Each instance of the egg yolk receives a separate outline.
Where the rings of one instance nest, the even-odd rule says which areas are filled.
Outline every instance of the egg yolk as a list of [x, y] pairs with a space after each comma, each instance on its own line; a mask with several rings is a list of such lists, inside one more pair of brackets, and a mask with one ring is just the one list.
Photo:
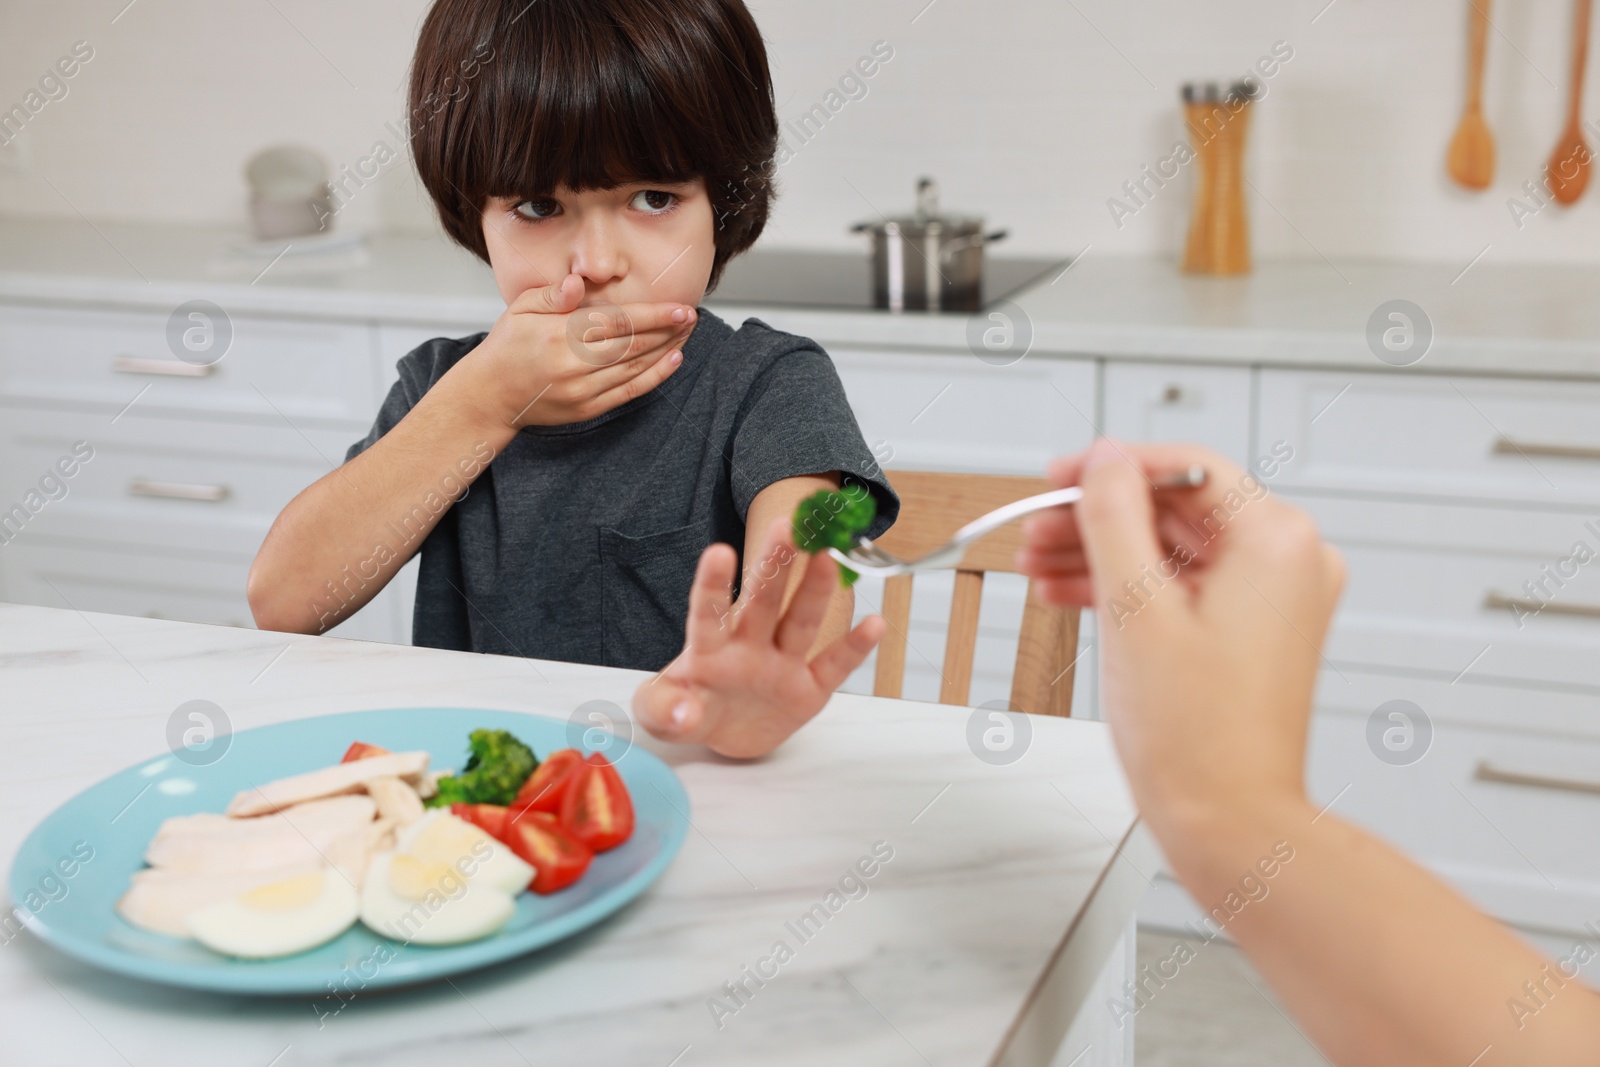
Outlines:
[[430, 893], [447, 893], [451, 887], [459, 884], [459, 879], [448, 864], [428, 861], [411, 854], [398, 854], [392, 858], [389, 870], [389, 885], [395, 894], [409, 900], [422, 900]]
[[287, 911], [307, 906], [320, 896], [324, 887], [324, 875], [320, 872], [311, 872], [288, 879], [260, 886], [241, 895], [240, 900], [246, 907], [264, 911]]
[[479, 838], [488, 836], [478, 829], [453, 817], [440, 817], [432, 820], [420, 829], [408, 850], [411, 855], [433, 863], [452, 864], [473, 854], [473, 847]]

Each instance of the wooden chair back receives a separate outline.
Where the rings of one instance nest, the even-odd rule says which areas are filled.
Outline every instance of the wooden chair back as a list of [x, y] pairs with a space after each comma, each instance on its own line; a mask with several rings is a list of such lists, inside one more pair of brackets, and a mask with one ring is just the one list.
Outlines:
[[[964, 524], [1004, 504], [1056, 488], [1040, 478], [900, 470], [884, 472], [902, 501], [897, 523], [874, 543], [903, 558], [917, 558], [941, 546]], [[1034, 714], [1070, 716], [1080, 619], [1079, 610], [1048, 607], [1038, 601], [1030, 580], [1020, 635], [1010, 700], [1013, 709]], [[1020, 524], [1013, 523], [972, 544], [956, 571], [943, 666], [940, 703], [969, 704], [982, 587], [985, 572], [1017, 573], [1013, 557], [1021, 544]], [[881, 610], [888, 625], [877, 652], [874, 695], [890, 697], [902, 696], [914, 575], [887, 579]]]

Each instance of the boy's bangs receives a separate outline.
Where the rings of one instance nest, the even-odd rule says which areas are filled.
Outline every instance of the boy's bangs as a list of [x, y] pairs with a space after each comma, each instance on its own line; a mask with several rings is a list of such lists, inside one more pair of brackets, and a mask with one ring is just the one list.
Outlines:
[[686, 113], [681, 76], [674, 80], [667, 41], [646, 41], [613, 22], [596, 18], [577, 5], [535, 3], [512, 32], [527, 39], [506, 42], [506, 47], [539, 57], [515, 70], [488, 64], [484, 97], [474, 105], [480, 118], [494, 117], [496, 129], [479, 125], [466, 149], [466, 173], [482, 176], [484, 188], [463, 190], [480, 202], [486, 197], [542, 198], [562, 186], [577, 191], [641, 182], [684, 182], [716, 170], [721, 161], [700, 117]]
[[637, 183], [678, 183], [703, 178], [714, 218], [716, 254], [708, 285], [713, 288], [727, 259], [751, 247], [764, 228], [773, 192], [778, 133], [764, 44], [743, 0], [453, 0], [434, 0], [420, 33], [409, 89], [411, 149], [418, 173], [450, 237], [488, 263], [482, 216], [490, 197], [543, 198], [563, 188], [579, 191]]

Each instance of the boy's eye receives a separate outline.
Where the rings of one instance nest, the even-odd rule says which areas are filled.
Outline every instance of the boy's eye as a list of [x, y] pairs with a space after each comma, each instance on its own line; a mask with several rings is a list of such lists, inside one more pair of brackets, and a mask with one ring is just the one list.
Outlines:
[[549, 218], [559, 213], [560, 205], [552, 199], [525, 200], [514, 207], [516, 213], [527, 219], [534, 220]]
[[664, 213], [672, 208], [677, 201], [676, 195], [671, 193], [659, 190], [644, 190], [635, 195], [631, 203], [634, 209], [654, 214]]

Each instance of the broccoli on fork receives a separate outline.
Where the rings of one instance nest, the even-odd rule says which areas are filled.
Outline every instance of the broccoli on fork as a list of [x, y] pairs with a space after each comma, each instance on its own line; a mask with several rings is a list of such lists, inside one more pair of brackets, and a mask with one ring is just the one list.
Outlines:
[[[871, 524], [876, 514], [876, 503], [870, 492], [860, 485], [850, 485], [846, 491], [821, 490], [804, 499], [797, 508], [792, 523], [792, 531], [797, 547], [812, 554], [832, 548], [847, 552]], [[860, 576], [854, 571], [841, 565], [840, 574], [842, 584], [849, 586]]]

